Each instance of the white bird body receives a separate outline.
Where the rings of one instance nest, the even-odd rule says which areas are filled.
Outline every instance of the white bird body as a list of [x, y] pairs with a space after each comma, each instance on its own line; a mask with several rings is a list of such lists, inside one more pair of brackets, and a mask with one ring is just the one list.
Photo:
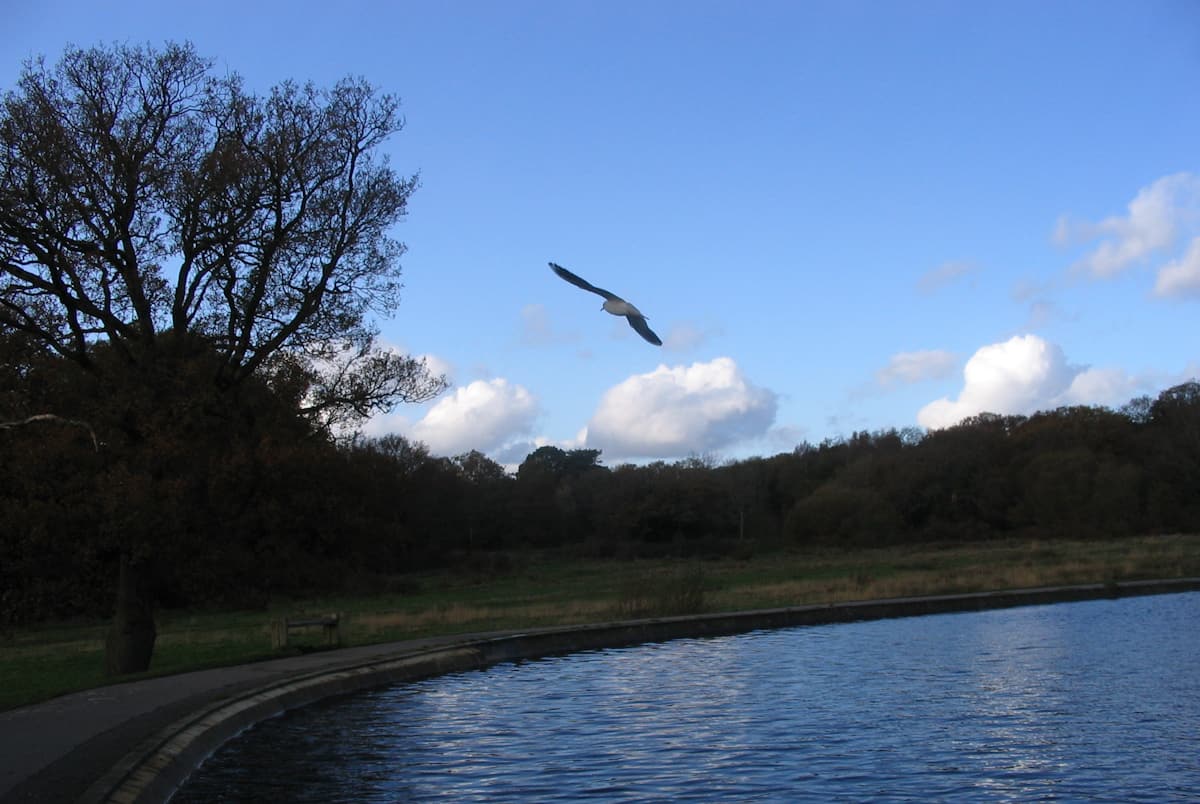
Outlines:
[[576, 286], [601, 296], [605, 299], [601, 309], [611, 314], [625, 317], [632, 328], [647, 341], [652, 344], [661, 346], [663, 341], [651, 330], [646, 322], [646, 318], [634, 305], [606, 290], [595, 286], [564, 268], [552, 262], [550, 266], [559, 277]]
[[620, 298], [613, 298], [604, 300], [601, 309], [617, 316], [627, 316], [632, 315], [644, 317], [638, 309], [630, 303]]

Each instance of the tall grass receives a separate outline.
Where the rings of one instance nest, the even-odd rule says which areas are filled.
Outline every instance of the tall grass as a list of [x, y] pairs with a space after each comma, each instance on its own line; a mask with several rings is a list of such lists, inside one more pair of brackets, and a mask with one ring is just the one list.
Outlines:
[[[1200, 576], [1200, 535], [1173, 535], [1096, 541], [1011, 541], [950, 545], [938, 544], [849, 551], [815, 549], [712, 562], [582, 560], [551, 554], [516, 554], [507, 572], [469, 575], [452, 572], [412, 574], [396, 586], [404, 593], [305, 600], [276, 600], [267, 610], [228, 612], [161, 612], [159, 636], [150, 676], [287, 655], [271, 649], [270, 622], [285, 615], [338, 611], [344, 615], [346, 644], [358, 645], [429, 636], [713, 611], [726, 611], [879, 598], [1140, 579]], [[107, 683], [102, 672], [104, 623], [54, 623], [0, 635], [0, 710]], [[319, 649], [321, 634], [316, 630], [293, 641], [286, 653]]]
[[706, 608], [706, 588], [709, 583], [708, 576], [701, 565], [693, 563], [680, 567], [667, 567], [633, 575], [622, 583], [619, 589], [619, 595], [613, 608], [613, 615], [619, 619], [630, 619], [654, 616], [666, 616], [702, 613]]

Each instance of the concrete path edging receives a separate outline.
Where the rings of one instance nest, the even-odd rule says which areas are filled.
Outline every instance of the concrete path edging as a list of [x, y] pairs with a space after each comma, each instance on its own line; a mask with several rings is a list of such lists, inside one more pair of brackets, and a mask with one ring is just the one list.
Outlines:
[[1169, 580], [1116, 583], [814, 605], [711, 615], [697, 615], [553, 628], [435, 640], [374, 647], [375, 656], [357, 663], [336, 660], [338, 652], [330, 652], [327, 667], [305, 671], [221, 697], [173, 721], [133, 747], [77, 800], [87, 804], [164, 802], [219, 745], [253, 724], [283, 712], [328, 697], [368, 688], [490, 666], [509, 661], [692, 637], [719, 636], [764, 629], [992, 609], [1061, 602], [1200, 590], [1200, 577]]
[[97, 804], [103, 802], [165, 802], [191, 772], [224, 742], [258, 722], [288, 710], [332, 696], [371, 687], [414, 680], [483, 666], [480, 650], [468, 646], [431, 649], [393, 659], [329, 671], [308, 674], [220, 702], [179, 720], [140, 745], [86, 791], [80, 800], [81, 804]]

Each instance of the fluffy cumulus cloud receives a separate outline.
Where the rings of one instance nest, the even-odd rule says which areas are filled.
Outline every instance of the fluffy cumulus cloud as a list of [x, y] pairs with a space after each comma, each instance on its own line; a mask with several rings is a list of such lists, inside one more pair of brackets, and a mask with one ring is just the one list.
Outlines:
[[893, 355], [886, 366], [876, 373], [876, 380], [880, 387], [887, 388], [947, 377], [953, 372], [958, 360], [957, 356], [950, 352], [942, 350], [924, 350], [912, 352], [903, 352]]
[[1076, 373], [1067, 389], [1053, 401], [1054, 405], [1120, 405], [1145, 390], [1147, 386], [1146, 381], [1131, 376], [1122, 369], [1112, 368], [1085, 368]]
[[[1098, 222], [1079, 221], [1063, 218], [1059, 220], [1054, 239], [1063, 245], [1099, 242], [1076, 265], [1076, 269], [1096, 277], [1112, 276], [1155, 255], [1171, 254], [1183, 234], [1196, 231], [1200, 223], [1200, 176], [1188, 173], [1179, 173], [1161, 178], [1141, 190], [1127, 206], [1127, 214], [1109, 217]], [[1169, 296], [1176, 287], [1160, 273], [1157, 292]]]
[[932, 429], [951, 426], [970, 416], [985, 412], [1001, 414], [1028, 414], [1065, 405], [1114, 405], [1122, 403], [1145, 387], [1145, 381], [1130, 376], [1122, 370], [1084, 367], [1070, 364], [1061, 348], [1035, 335], [1024, 335], [980, 348], [968, 361], [963, 371], [964, 385], [956, 399], [942, 398], [925, 405], [918, 413], [918, 423]]
[[655, 371], [630, 377], [605, 393], [587, 428], [586, 443], [588, 447], [601, 449], [606, 458], [672, 458], [715, 451], [744, 440], [763, 436], [774, 422], [777, 406], [776, 395], [747, 381], [735, 361], [726, 356], [708, 362], [676, 367], [659, 366]]
[[499, 448], [514, 437], [530, 433], [538, 413], [538, 403], [529, 391], [502, 378], [478, 380], [459, 388], [441, 399], [410, 429], [408, 435], [426, 444], [435, 455], [454, 455], [474, 449], [486, 452]]

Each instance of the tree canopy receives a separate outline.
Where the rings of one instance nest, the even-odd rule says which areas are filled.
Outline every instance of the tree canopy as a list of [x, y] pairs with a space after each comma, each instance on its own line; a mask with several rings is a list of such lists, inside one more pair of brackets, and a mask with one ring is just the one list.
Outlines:
[[189, 44], [169, 44], [159, 51], [148, 47], [70, 48], [53, 69], [40, 60], [27, 63], [15, 90], [5, 95], [0, 121], [0, 326], [21, 331], [88, 370], [96, 370], [92, 346], [102, 339], [128, 364], [147, 365], [183, 351], [203, 348], [216, 353], [215, 382], [226, 388], [257, 374], [297, 387], [307, 414], [327, 422], [353, 421], [401, 401], [423, 401], [440, 391], [445, 381], [429, 375], [422, 362], [375, 347], [372, 314], [391, 314], [399, 301], [399, 259], [405, 247], [390, 236], [419, 180], [396, 174], [377, 148], [403, 126], [396, 97], [379, 93], [362, 79], [344, 79], [329, 90], [285, 81], [263, 97], [247, 91], [237, 74], [217, 76]]

